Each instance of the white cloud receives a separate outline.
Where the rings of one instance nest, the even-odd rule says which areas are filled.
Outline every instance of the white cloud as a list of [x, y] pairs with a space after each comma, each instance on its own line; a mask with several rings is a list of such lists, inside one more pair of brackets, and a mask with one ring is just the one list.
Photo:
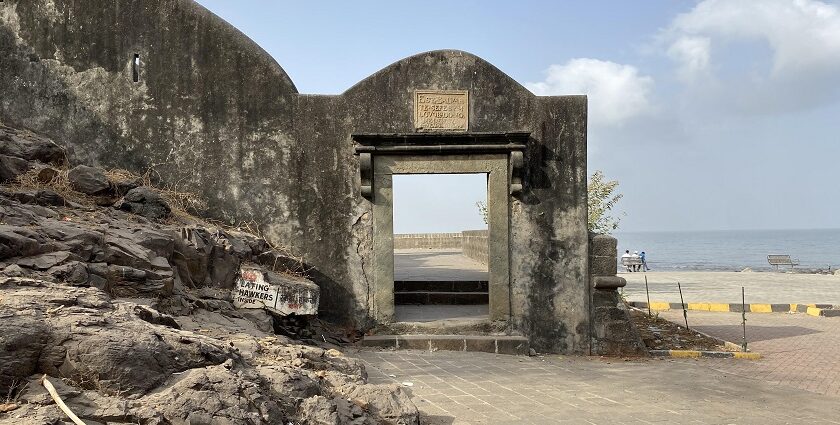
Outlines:
[[[707, 90], [700, 77], [711, 77], [707, 80], [722, 80], [722, 89], [741, 97], [738, 101], [755, 109], [782, 109], [791, 107], [808, 107], [835, 100], [840, 96], [840, 6], [815, 0], [704, 0], [688, 12], [677, 16], [661, 36], [667, 45], [667, 54], [679, 64], [678, 74], [683, 81], [698, 84], [700, 90]], [[769, 47], [769, 61], [762, 61], [762, 48], [755, 48], [755, 42]], [[727, 66], [735, 72], [720, 72]], [[770, 92], [781, 94], [770, 96]]]
[[586, 58], [575, 58], [562, 65], [551, 65], [546, 72], [546, 78], [543, 82], [526, 83], [526, 87], [538, 95], [557, 95], [584, 94], [588, 95], [589, 119], [594, 125], [620, 126], [635, 117], [650, 113], [652, 109], [650, 97], [654, 82], [653, 77], [640, 75], [637, 68], [608, 61]]
[[708, 37], [686, 36], [682, 36], [672, 43], [668, 49], [668, 55], [682, 64], [681, 65], [679, 74], [682, 79], [689, 82], [694, 81], [704, 76], [709, 72], [710, 56], [710, 40]]

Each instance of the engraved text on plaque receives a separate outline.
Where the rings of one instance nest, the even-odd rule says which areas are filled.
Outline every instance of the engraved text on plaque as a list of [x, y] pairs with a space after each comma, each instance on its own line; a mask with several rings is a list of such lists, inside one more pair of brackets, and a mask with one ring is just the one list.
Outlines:
[[464, 90], [416, 90], [414, 99], [415, 129], [422, 131], [442, 131], [446, 130], [463, 131], [468, 131], [469, 104], [468, 91]]

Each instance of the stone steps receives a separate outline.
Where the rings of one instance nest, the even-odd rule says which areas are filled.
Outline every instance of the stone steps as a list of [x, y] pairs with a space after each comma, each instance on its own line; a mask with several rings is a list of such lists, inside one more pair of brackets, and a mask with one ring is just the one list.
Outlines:
[[489, 281], [423, 281], [399, 280], [394, 282], [394, 291], [397, 292], [482, 292], [488, 292], [489, 288]]
[[374, 335], [363, 337], [362, 346], [399, 349], [409, 349], [433, 351], [441, 350], [447, 351], [486, 352], [490, 353], [514, 355], [528, 355], [530, 350], [528, 339], [522, 336], [467, 335]]
[[394, 303], [397, 305], [480, 305], [489, 303], [489, 292], [443, 292], [421, 291], [415, 291], [413, 292], [394, 292]]

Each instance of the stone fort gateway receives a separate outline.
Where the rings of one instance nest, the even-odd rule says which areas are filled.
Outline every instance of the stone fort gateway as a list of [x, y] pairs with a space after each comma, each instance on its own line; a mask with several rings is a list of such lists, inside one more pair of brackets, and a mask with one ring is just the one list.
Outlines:
[[321, 291], [319, 316], [366, 330], [381, 327], [396, 330], [394, 285], [393, 176], [400, 174], [479, 173], [487, 174], [488, 230], [487, 237], [488, 317], [473, 326], [436, 329], [433, 333], [490, 333], [523, 337], [538, 351], [577, 354], [617, 353], [634, 344], [626, 312], [618, 307], [615, 240], [587, 232], [587, 100], [585, 96], [536, 96], [482, 58], [454, 49], [426, 52], [397, 61], [337, 95], [301, 94], [279, 64], [255, 43], [226, 22], [190, 0], [103, 1], [94, 6], [79, 0], [0, 1], [0, 121], [49, 135], [66, 147], [70, 161], [142, 172], [153, 167], [164, 181], [207, 198], [210, 216], [229, 224], [255, 223], [268, 240], [303, 258]]

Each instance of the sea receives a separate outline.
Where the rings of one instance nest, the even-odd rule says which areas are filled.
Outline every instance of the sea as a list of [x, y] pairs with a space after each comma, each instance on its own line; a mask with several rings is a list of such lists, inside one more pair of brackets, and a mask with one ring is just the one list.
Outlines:
[[740, 271], [746, 268], [756, 271], [773, 270], [767, 261], [767, 254], [787, 254], [801, 262], [797, 269], [823, 270], [835, 270], [840, 268], [840, 229], [809, 229], [807, 230], [741, 230], [676, 232], [672, 231], [652, 232], [616, 232], [612, 235], [618, 239], [619, 257], [625, 250], [645, 252], [648, 264], [653, 270], [670, 271]]

